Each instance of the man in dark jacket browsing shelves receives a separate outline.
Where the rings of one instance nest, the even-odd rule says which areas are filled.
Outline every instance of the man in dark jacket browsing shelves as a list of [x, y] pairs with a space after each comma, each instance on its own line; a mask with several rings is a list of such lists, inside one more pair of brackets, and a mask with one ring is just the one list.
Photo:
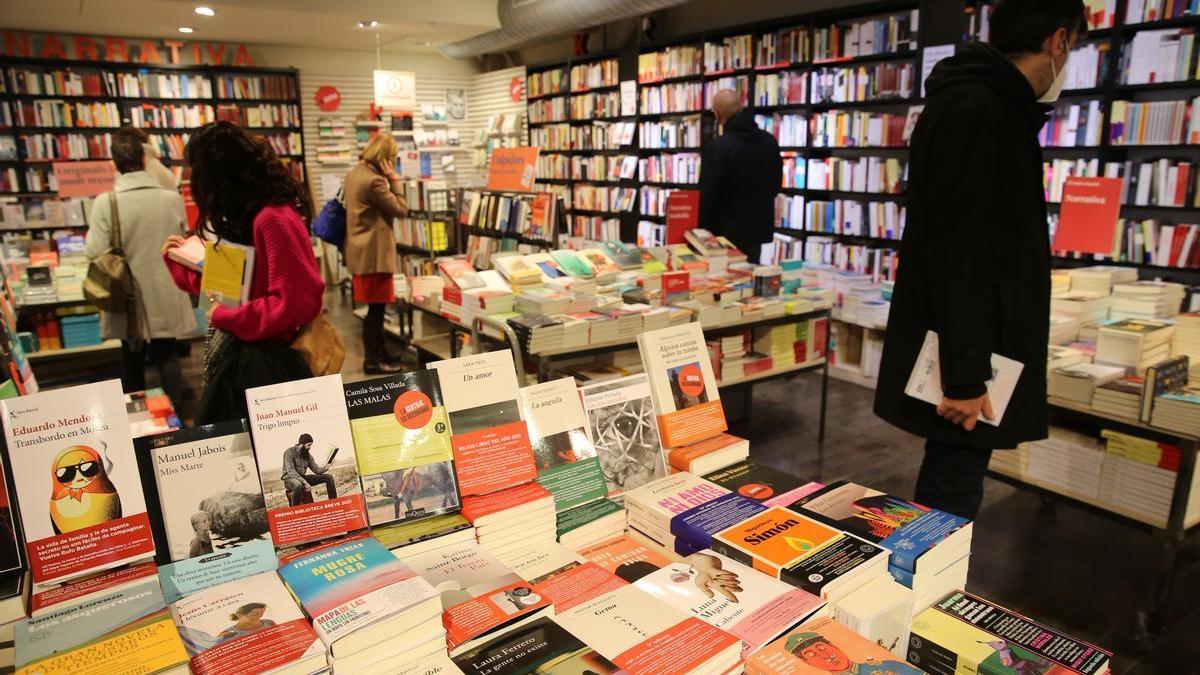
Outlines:
[[[927, 102], [911, 138], [907, 223], [900, 247], [900, 259], [875, 400], [875, 412], [890, 423], [927, 439], [915, 493], [915, 501], [973, 519], [982, 500], [984, 475], [992, 450], [1047, 436], [1046, 374], [1050, 281], [1049, 239], [1041, 171], [1042, 154], [1037, 137], [1049, 107], [1062, 89], [1070, 50], [1087, 29], [1082, 0], [998, 0], [992, 13], [989, 44], [971, 43], [936, 66], [926, 82]], [[937, 334], [943, 400], [936, 408], [903, 392], [928, 330]], [[997, 421], [985, 385], [992, 376], [991, 356], [994, 352], [1024, 364], [1004, 417], [995, 426], [979, 419]]]
[[709, 144], [701, 163], [699, 227], [726, 237], [754, 262], [759, 262], [761, 246], [772, 241], [774, 221], [774, 201], [782, 183], [782, 161], [775, 137], [757, 127], [752, 110], [744, 108], [740, 96], [733, 90], [720, 90], [714, 95], [712, 109], [717, 122], [723, 129], [723, 133]]

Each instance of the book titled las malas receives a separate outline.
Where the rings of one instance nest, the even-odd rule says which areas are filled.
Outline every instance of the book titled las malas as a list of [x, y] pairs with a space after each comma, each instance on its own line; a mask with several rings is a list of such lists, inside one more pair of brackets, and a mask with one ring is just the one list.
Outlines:
[[370, 654], [371, 647], [387, 642], [390, 648], [400, 650], [425, 642], [431, 629], [440, 630], [437, 619], [441, 609], [436, 591], [411, 568], [371, 537], [357, 537], [282, 560], [279, 575], [311, 619], [312, 624], [337, 665], [348, 669], [358, 659], [363, 666], [379, 660], [379, 656]]
[[354, 443], [348, 419], [340, 375], [330, 375], [250, 389], [246, 393], [256, 457], [272, 536], [277, 549], [363, 529], [367, 522], [356, 464]]
[[907, 660], [932, 675], [956, 675], [960, 673], [1043, 673], [1093, 675], [1104, 675], [1110, 671], [1111, 652], [1061, 633], [989, 601], [962, 591], [954, 591], [913, 618]]
[[649, 380], [663, 447], [670, 448], [693, 444], [725, 431], [727, 427], [703, 333], [698, 322], [643, 333], [637, 338], [644, 368]]
[[[943, 397], [941, 381], [938, 334], [928, 330], [905, 389], [906, 395], [936, 406], [941, 404]], [[989, 398], [995, 419], [989, 420], [982, 415], [979, 416], [978, 421], [999, 427], [1024, 366], [1021, 362], [996, 354], [991, 354], [991, 363], [993, 376], [986, 384]]]
[[147, 495], [153, 494], [159, 507], [151, 516], [161, 565], [159, 571], [167, 601], [171, 602], [208, 587], [260, 572], [274, 571], [277, 562], [269, 528], [265, 504], [246, 422], [237, 420], [136, 439], [135, 443], [139, 456], [149, 459], [154, 475], [153, 484], [145, 485]]
[[188, 655], [168, 612], [157, 578], [150, 574], [140, 576], [137, 581], [114, 589], [76, 598], [34, 618], [20, 621], [13, 626], [17, 672], [32, 675], [64, 674], [107, 675], [111, 673], [140, 673], [185, 672]]
[[595, 449], [587, 435], [587, 419], [580, 402], [574, 378], [569, 377], [525, 387], [520, 390], [520, 398], [538, 471], [537, 481], [554, 495], [556, 511], [561, 512], [604, 498], [607, 492], [605, 481]]
[[56, 582], [154, 556], [154, 545], [120, 384], [116, 379], [3, 400], [4, 429], [33, 581], [38, 584]]
[[648, 379], [643, 373], [581, 387], [579, 391], [588, 420], [589, 437], [595, 447], [607, 484], [609, 498], [616, 498], [629, 491], [666, 475], [666, 464], [659, 439]]
[[628, 673], [690, 673], [695, 672], [724, 673], [740, 662], [741, 641], [731, 634], [656, 599], [633, 585], [626, 585], [582, 603], [557, 615], [554, 621]]
[[228, 582], [194, 594], [172, 604], [170, 611], [190, 656], [191, 671], [196, 675], [230, 673], [287, 675], [306, 675], [327, 667], [326, 651], [323, 643], [274, 570]]
[[898, 659], [884, 648], [845, 627], [832, 618], [822, 617], [804, 623], [751, 656], [746, 662], [745, 671], [748, 675], [821, 675], [827, 673], [873, 673], [893, 675], [923, 675], [923, 671]]
[[451, 427], [455, 468], [461, 494], [465, 496], [485, 494], [534, 480], [537, 473], [526, 424], [521, 415], [515, 367], [510, 349], [440, 361], [430, 364], [438, 373]]
[[756, 650], [824, 608], [825, 603], [821, 598], [767, 576], [710, 550], [697, 552], [647, 575], [635, 582], [636, 587], [666, 604], [689, 613], [714, 626], [737, 636], [743, 642], [742, 657]]
[[408, 521], [456, 511], [460, 504], [454, 471], [450, 429], [436, 370], [428, 369], [343, 385], [360, 477], [366, 493], [368, 519], [372, 527], [396, 521]]

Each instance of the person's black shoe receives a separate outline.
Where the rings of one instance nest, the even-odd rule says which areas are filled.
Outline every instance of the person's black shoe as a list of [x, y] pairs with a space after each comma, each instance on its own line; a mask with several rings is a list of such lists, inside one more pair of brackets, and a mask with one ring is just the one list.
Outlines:
[[400, 365], [389, 362], [382, 358], [374, 357], [365, 360], [363, 366], [363, 373], [372, 375], [396, 373], [401, 371]]
[[405, 358], [402, 353], [393, 354], [385, 351], [382, 355], [382, 360], [387, 363], [392, 365], [401, 366], [404, 364]]

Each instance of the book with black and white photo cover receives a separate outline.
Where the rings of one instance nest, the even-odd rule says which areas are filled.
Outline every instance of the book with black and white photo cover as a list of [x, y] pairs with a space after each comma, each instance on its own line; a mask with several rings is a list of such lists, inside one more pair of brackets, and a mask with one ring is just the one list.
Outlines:
[[428, 369], [344, 384], [345, 398], [360, 476], [366, 496], [368, 522], [373, 527], [396, 521], [408, 521], [456, 511], [460, 504], [454, 472], [450, 427], [436, 370]]
[[1079, 640], [1007, 609], [990, 601], [962, 591], [953, 591], [913, 618], [907, 661], [934, 675], [950, 675], [961, 672], [1060, 673], [1064, 675], [1104, 675], [1110, 672], [1112, 652]]
[[177, 601], [170, 606], [170, 611], [189, 655], [191, 671], [196, 675], [215, 675], [232, 672], [254, 675], [305, 675], [319, 671], [328, 666], [324, 644], [275, 571], [269, 571], [215, 586]]
[[638, 336], [638, 344], [645, 372], [649, 379], [659, 432], [663, 447], [672, 448], [693, 444], [726, 431], [727, 425], [703, 332], [699, 323], [691, 322], [686, 324], [643, 333]]
[[[941, 382], [938, 335], [933, 331], [928, 331], [911, 373], [905, 389], [906, 395], [936, 406], [941, 404], [943, 397]], [[990, 421], [980, 414], [978, 421], [999, 427], [1024, 366], [1021, 362], [996, 354], [991, 354], [991, 363], [993, 375], [986, 383], [988, 395], [995, 418]]]
[[542, 618], [517, 630], [492, 639], [454, 657], [453, 662], [462, 672], [472, 675], [523, 675], [527, 673], [545, 673], [550, 675], [585, 674], [605, 675], [617, 672], [617, 666], [593, 650], [573, 635], [550, 619]]
[[607, 484], [609, 498], [617, 498], [626, 492], [667, 475], [666, 463], [659, 437], [648, 379], [644, 373], [583, 386], [579, 390], [583, 406], [588, 418], [589, 437], [595, 447]]
[[893, 675], [923, 675], [924, 671], [897, 658], [883, 647], [844, 626], [831, 617], [825, 616], [807, 621], [754, 654], [745, 662], [746, 675], [821, 675], [832, 672], [851, 673], [875, 673]]
[[347, 414], [341, 377], [337, 374], [248, 389], [246, 394], [256, 457], [272, 537], [277, 549], [327, 538], [365, 528], [367, 521], [356, 463], [354, 443]]
[[821, 598], [761, 573], [747, 566], [709, 550], [689, 554], [680, 562], [672, 562], [634, 582], [636, 587], [663, 602], [697, 617], [713, 626], [733, 634], [743, 641], [742, 654], [743, 658], [823, 609], [826, 604]]
[[212, 586], [261, 572], [274, 571], [277, 562], [266, 513], [266, 508], [247, 425], [242, 419], [175, 431], [134, 440], [138, 455], [148, 461], [154, 477], [153, 485], [145, 485], [147, 497], [153, 495], [158, 507], [151, 515], [164, 594], [168, 603]]
[[522, 484], [535, 479], [537, 473], [526, 424], [521, 415], [518, 385], [512, 351], [505, 349], [497, 351], [434, 362], [431, 366], [437, 371], [449, 419], [456, 475], [461, 496], [481, 495]]
[[2, 401], [5, 436], [33, 583], [53, 583], [153, 557], [155, 548], [119, 380], [108, 381], [42, 392]]
[[825, 486], [819, 483], [811, 482], [750, 460], [746, 460], [730, 466], [704, 475], [704, 479], [750, 499], [760, 502], [766, 506], [788, 506], [805, 496]]

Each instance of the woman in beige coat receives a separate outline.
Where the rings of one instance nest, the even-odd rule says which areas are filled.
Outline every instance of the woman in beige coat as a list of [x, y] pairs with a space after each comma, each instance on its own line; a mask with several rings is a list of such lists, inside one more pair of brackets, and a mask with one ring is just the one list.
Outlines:
[[397, 269], [393, 218], [407, 216], [406, 201], [400, 192], [400, 180], [394, 169], [398, 151], [395, 139], [390, 134], [380, 133], [371, 140], [361, 154], [359, 163], [345, 175], [344, 197], [347, 219], [347, 232], [344, 250], [345, 264], [351, 274], [355, 301], [367, 304], [368, 310], [363, 326], [364, 373], [380, 374], [400, 371], [399, 365], [388, 357], [384, 339], [384, 316], [386, 306], [394, 301], [393, 276]]
[[144, 390], [146, 361], [159, 370], [163, 388], [176, 406], [181, 404], [183, 377], [176, 353], [176, 339], [196, 331], [196, 317], [188, 296], [176, 288], [159, 252], [168, 237], [186, 233], [184, 204], [179, 192], [165, 188], [145, 170], [144, 134], [132, 127], [123, 127], [113, 134], [110, 153], [119, 173], [114, 183], [114, 192], [99, 195], [92, 206], [86, 238], [85, 252], [89, 260], [99, 257], [114, 244], [111, 202], [115, 195], [123, 247], [133, 275], [144, 315], [140, 322], [140, 335], [129, 335], [129, 315], [104, 312], [101, 320], [103, 338], [122, 340], [122, 384], [126, 392]]

